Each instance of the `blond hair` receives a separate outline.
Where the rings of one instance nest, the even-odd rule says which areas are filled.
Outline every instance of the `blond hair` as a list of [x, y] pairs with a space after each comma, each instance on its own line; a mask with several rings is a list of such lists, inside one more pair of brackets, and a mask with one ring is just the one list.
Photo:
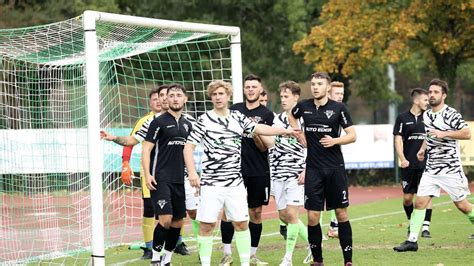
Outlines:
[[344, 88], [344, 83], [338, 81], [334, 81], [330, 83], [332, 89], [332, 87], [337, 87]]
[[226, 93], [229, 97], [232, 96], [232, 90], [233, 92], [232, 86], [230, 83], [222, 80], [215, 80], [208, 84], [207, 89], [207, 93], [210, 98], [212, 94], [215, 90], [216, 90], [221, 87], [225, 89]]

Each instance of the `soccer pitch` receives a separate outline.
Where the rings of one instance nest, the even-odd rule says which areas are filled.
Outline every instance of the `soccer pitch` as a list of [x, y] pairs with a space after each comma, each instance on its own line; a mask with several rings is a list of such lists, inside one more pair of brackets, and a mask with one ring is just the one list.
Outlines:
[[[349, 211], [353, 231], [354, 251], [353, 261], [355, 265], [474, 265], [474, 240], [469, 240], [468, 236], [474, 233], [474, 228], [463, 214], [458, 211], [447, 196], [443, 196], [434, 200], [434, 204], [431, 228], [433, 238], [429, 239], [420, 238], [418, 252], [397, 253], [391, 249], [406, 239], [407, 221], [401, 205], [401, 198], [379, 201], [366, 204], [350, 206]], [[285, 253], [285, 242], [278, 232], [279, 225], [277, 219], [265, 220], [259, 249], [257, 253], [260, 258], [272, 265], [278, 265]], [[128, 250], [128, 245], [106, 250], [106, 259], [107, 265], [149, 265], [149, 261], [143, 261], [139, 259], [142, 254], [142, 250]], [[343, 259], [338, 240], [331, 239], [323, 242], [323, 252], [325, 265], [343, 265]], [[191, 257], [173, 254], [172, 265], [199, 265], [195, 241], [192, 237], [185, 240], [192, 253]], [[293, 258], [293, 265], [301, 265], [307, 253], [306, 243], [299, 239]], [[222, 255], [222, 246], [220, 242], [220, 234], [216, 231], [212, 259], [213, 265], [217, 265]], [[330, 214], [324, 212], [323, 232], [326, 233]], [[234, 245], [233, 250], [234, 265], [239, 265], [238, 254]], [[305, 223], [305, 216], [302, 212], [302, 219]], [[472, 203], [474, 199], [472, 195], [469, 199]]]

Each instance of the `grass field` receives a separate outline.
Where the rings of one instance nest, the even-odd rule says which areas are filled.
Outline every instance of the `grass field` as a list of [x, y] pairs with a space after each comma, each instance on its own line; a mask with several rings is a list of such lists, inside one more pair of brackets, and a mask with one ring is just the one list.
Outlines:
[[[474, 232], [474, 226], [470, 224], [465, 216], [458, 211], [446, 195], [434, 200], [435, 207], [433, 213], [431, 231], [433, 239], [419, 239], [419, 252], [397, 253], [391, 249], [406, 239], [407, 221], [401, 205], [401, 199], [384, 200], [367, 204], [356, 205], [349, 208], [353, 233], [354, 245], [354, 256], [353, 261], [355, 265], [474, 265], [474, 241], [467, 238]], [[272, 265], [278, 265], [285, 252], [285, 242], [278, 232], [278, 220], [265, 220], [258, 253], [258, 257]], [[140, 250], [128, 250], [128, 245], [106, 250], [106, 259], [107, 265], [149, 265], [149, 261], [142, 261], [138, 258], [143, 254]], [[338, 240], [323, 241], [323, 253], [325, 265], [343, 265], [342, 253], [340, 249]], [[172, 265], [198, 265], [198, 257], [196, 247], [196, 243], [192, 237], [185, 241], [192, 251], [192, 256], [173, 255]], [[301, 265], [303, 260], [307, 253], [306, 244], [299, 239], [293, 258], [294, 265]], [[213, 265], [217, 265], [222, 255], [222, 246], [219, 239], [220, 234], [216, 232], [212, 259]], [[325, 212], [323, 232], [327, 232], [327, 225], [329, 218], [329, 214]], [[238, 265], [238, 255], [234, 246], [234, 265]], [[305, 215], [301, 215], [304, 222], [305, 222]], [[69, 264], [67, 260], [61, 263]], [[469, 200], [473, 202], [474, 196]]]

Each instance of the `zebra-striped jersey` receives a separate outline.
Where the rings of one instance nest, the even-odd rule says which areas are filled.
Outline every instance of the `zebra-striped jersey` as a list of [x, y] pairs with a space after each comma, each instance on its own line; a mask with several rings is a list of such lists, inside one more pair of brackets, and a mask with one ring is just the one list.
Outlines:
[[203, 144], [204, 153], [202, 159], [201, 186], [211, 186], [230, 187], [240, 185], [243, 181], [241, 171], [241, 156], [242, 134], [252, 134], [257, 124], [238, 111], [234, 110], [229, 110], [228, 116], [219, 116], [212, 110], [200, 116], [193, 128], [188, 138], [188, 142], [196, 145]]
[[[291, 179], [297, 179], [299, 174], [305, 169], [305, 149], [303, 145], [299, 143], [295, 137], [280, 136], [276, 136], [275, 141], [275, 145], [269, 152], [270, 171], [272, 180], [285, 181]], [[286, 128], [292, 128], [288, 121], [288, 116], [286, 111], [275, 116], [273, 123], [273, 127]]]
[[436, 175], [441, 174], [450, 174], [463, 172], [461, 162], [459, 145], [457, 140], [449, 138], [445, 138], [441, 139], [433, 137], [429, 134], [429, 130], [451, 131], [460, 130], [469, 126], [467, 124], [463, 119], [460, 113], [458, 113], [455, 109], [445, 105], [442, 110], [435, 113], [431, 110], [428, 110], [424, 113], [423, 118], [427, 135], [426, 141], [427, 145], [426, 155], [427, 157], [425, 172]]

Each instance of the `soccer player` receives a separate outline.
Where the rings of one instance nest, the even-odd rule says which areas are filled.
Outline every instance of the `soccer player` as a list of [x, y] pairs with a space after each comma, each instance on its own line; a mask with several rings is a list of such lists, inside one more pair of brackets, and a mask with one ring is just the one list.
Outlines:
[[[262, 261], [256, 257], [256, 253], [261, 235], [262, 229], [262, 221], [261, 214], [263, 205], [268, 205], [270, 193], [270, 179], [267, 148], [258, 135], [259, 134], [244, 134], [242, 137], [242, 173], [245, 186], [247, 190], [250, 219], [249, 226], [251, 237], [251, 265], [267, 265], [268, 263]], [[245, 102], [235, 104], [229, 108], [238, 111], [257, 123], [261, 124], [272, 125], [274, 117], [273, 113], [258, 101], [263, 90], [260, 77], [249, 73], [244, 80], [244, 90]], [[221, 222], [221, 227], [222, 241], [224, 245], [224, 256], [221, 261], [223, 265], [228, 264], [231, 258], [231, 242], [233, 234], [233, 226], [223, 218]]]
[[[317, 72], [311, 75], [311, 87], [313, 98], [299, 102], [292, 110], [288, 118], [292, 127], [297, 127], [296, 119], [303, 118], [305, 136], [307, 144], [307, 151], [305, 179], [305, 201], [304, 205], [308, 212], [308, 237], [313, 259], [312, 265], [323, 265], [322, 246], [322, 232], [320, 222], [320, 212], [324, 210], [324, 204], [327, 210], [335, 209], [337, 219], [339, 223], [339, 240], [343, 255], [345, 265], [352, 265], [352, 231], [347, 211], [349, 205], [347, 177], [344, 165], [344, 161], [340, 146], [354, 142], [356, 138], [356, 133], [352, 123], [351, 117], [344, 104], [332, 100], [328, 98], [331, 80], [328, 74], [323, 72]], [[340, 126], [347, 133], [341, 137], [340, 133]]]
[[470, 130], [466, 122], [463, 120], [462, 115], [453, 108], [444, 103], [448, 93], [448, 83], [439, 79], [433, 79], [429, 84], [429, 103], [432, 108], [423, 113], [423, 119], [427, 136], [420, 149], [417, 154], [418, 160], [423, 161], [426, 155], [426, 166], [419, 185], [415, 202], [415, 209], [412, 214], [410, 220], [410, 232], [407, 240], [393, 249], [399, 252], [414, 251], [418, 251], [418, 234], [422, 226], [423, 220], [428, 205], [431, 197], [439, 197], [441, 188], [447, 192], [455, 205], [459, 210], [467, 216], [470, 222], [474, 224], [474, 212], [471, 204], [466, 198], [470, 193], [467, 179], [462, 169], [458, 140], [469, 140], [471, 136]]
[[[161, 113], [162, 108], [165, 112], [168, 108], [166, 101], [166, 91], [168, 87], [167, 85], [162, 85], [151, 90], [149, 94], [150, 106], [151, 111], [136, 122], [130, 136], [124, 137], [116, 137], [107, 133], [106, 131], [101, 132], [102, 138], [116, 143], [124, 146], [122, 156], [122, 172], [121, 179], [125, 184], [130, 185], [132, 182], [131, 176], [134, 174], [129, 164], [134, 145], [135, 145], [144, 140], [148, 124], [145, 126], [144, 130], [139, 131], [144, 125], [146, 121]], [[151, 202], [149, 189], [146, 187], [146, 183], [143, 168], [140, 167], [141, 186], [142, 190], [143, 210], [142, 228], [145, 245], [144, 252], [142, 259], [151, 259], [152, 255], [152, 249], [153, 231], [155, 220], [153, 206]]]
[[[192, 128], [192, 124], [182, 114], [185, 103], [187, 99], [186, 94], [186, 89], [181, 84], [172, 84], [168, 86], [167, 95], [167, 99], [169, 106], [169, 110], [151, 122], [142, 149], [142, 164], [146, 178], [146, 185], [152, 191], [151, 196], [155, 209], [155, 213], [158, 217], [158, 223], [154, 229], [152, 265], [167, 265], [171, 260], [172, 253], [177, 243], [184, 218], [186, 214], [184, 178], [185, 171], [184, 167], [183, 150], [186, 140]], [[160, 151], [151, 159], [151, 151], [156, 145]], [[159, 256], [164, 244], [164, 252], [163, 257]]]
[[[307, 228], [298, 217], [298, 208], [303, 205], [304, 197], [304, 189], [303, 185], [299, 183], [299, 179], [305, 167], [305, 158], [306, 152], [305, 148], [295, 137], [283, 136], [278, 136], [275, 138], [271, 138], [271, 148], [269, 155], [271, 178], [271, 186], [279, 214], [280, 220], [287, 224], [286, 245], [286, 252], [280, 266], [287, 266], [292, 265], [292, 256], [298, 236], [300, 234], [306, 243], [308, 241]], [[281, 104], [283, 112], [275, 116], [273, 127], [287, 128], [291, 128], [288, 119], [288, 114], [297, 103], [301, 93], [301, 89], [297, 83], [293, 81], [286, 81], [279, 85]]]
[[[232, 86], [226, 82], [218, 80], [210, 83], [207, 90], [208, 95], [211, 99], [214, 109], [200, 116], [189, 137], [184, 149], [184, 157], [186, 166], [189, 171], [189, 180], [192, 186], [200, 187], [201, 197], [201, 203], [198, 210], [197, 218], [200, 222], [200, 228], [198, 242], [200, 258], [202, 265], [211, 265], [211, 260], [213, 240], [212, 233], [220, 213], [223, 207], [227, 218], [232, 224], [236, 231], [236, 243], [240, 258], [241, 265], [249, 265], [251, 244], [249, 228], [247, 222], [249, 218], [249, 212], [247, 208], [247, 192], [244, 186], [241, 170], [241, 156], [242, 136], [255, 134], [267, 135], [296, 134], [296, 130], [279, 128], [273, 128], [266, 125], [258, 124], [236, 110], [231, 110], [227, 107], [232, 93]], [[202, 143], [204, 147], [203, 166], [201, 178], [197, 175], [192, 154], [195, 147]]]
[[[412, 105], [410, 110], [400, 114], [397, 118], [394, 126], [393, 133], [395, 140], [395, 148], [400, 161], [403, 195], [403, 205], [408, 221], [414, 209], [413, 204], [414, 194], [417, 192], [418, 186], [425, 167], [425, 161], [419, 161], [417, 158], [417, 153], [421, 147], [425, 138], [425, 127], [423, 121], [423, 112], [426, 111], [429, 105], [428, 98], [428, 92], [420, 88], [416, 88], [411, 91]], [[430, 238], [429, 225], [430, 225], [432, 210], [432, 204], [430, 200], [423, 224], [422, 237]]]

